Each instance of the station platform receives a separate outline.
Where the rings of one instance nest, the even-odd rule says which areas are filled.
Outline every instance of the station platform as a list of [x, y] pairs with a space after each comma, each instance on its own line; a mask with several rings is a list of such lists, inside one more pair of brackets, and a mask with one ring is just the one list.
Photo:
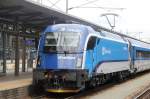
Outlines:
[[0, 91], [8, 90], [17, 88], [21, 87], [28, 86], [32, 83], [32, 72], [23, 72], [25, 73], [20, 73], [19, 76], [15, 76], [14, 74], [8, 74], [4, 76], [1, 76], [0, 79]]

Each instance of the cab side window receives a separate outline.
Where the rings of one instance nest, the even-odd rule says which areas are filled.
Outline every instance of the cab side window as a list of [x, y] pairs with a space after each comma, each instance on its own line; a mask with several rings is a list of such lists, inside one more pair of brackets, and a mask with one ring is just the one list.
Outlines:
[[90, 37], [90, 38], [87, 45], [87, 50], [91, 50], [94, 49], [94, 48], [96, 44], [96, 37]]

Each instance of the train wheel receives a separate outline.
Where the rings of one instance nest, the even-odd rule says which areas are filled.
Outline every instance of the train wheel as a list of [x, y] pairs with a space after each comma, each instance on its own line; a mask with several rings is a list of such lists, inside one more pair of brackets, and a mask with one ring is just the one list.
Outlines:
[[121, 71], [123, 72], [119, 72], [118, 71], [117, 76], [118, 79], [117, 79], [120, 83], [120, 81], [124, 81], [129, 75], [129, 72], [127, 71]]
[[123, 81], [124, 80], [124, 76], [123, 72], [119, 72], [118, 79], [119, 77], [119, 81]]
[[91, 78], [91, 79], [89, 83], [90, 87], [92, 87], [92, 88], [96, 86], [96, 84], [95, 77]]
[[35, 94], [42, 94], [44, 91], [44, 86], [43, 88], [44, 83], [39, 81], [39, 82], [33, 85], [33, 89]]

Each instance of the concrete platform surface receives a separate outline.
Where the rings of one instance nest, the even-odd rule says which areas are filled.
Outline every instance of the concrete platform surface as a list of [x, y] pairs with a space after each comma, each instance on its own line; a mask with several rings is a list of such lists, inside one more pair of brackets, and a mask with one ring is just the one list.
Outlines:
[[14, 76], [14, 74], [10, 74], [5, 76], [0, 77], [0, 91], [11, 89], [18, 88], [18, 87], [22, 87], [30, 85], [32, 82], [32, 72], [24, 72], [26, 73], [22, 73], [18, 76]]

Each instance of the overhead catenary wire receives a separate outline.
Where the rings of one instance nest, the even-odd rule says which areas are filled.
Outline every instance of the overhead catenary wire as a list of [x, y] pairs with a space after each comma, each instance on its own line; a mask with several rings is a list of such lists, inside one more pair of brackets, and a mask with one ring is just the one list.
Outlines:
[[[86, 7], [89, 8], [98, 8], [106, 10], [123, 10], [127, 8], [120, 8], [108, 7], [104, 7], [103, 5], [103, 7], [96, 4], [93, 4], [96, 6], [92, 7], [94, 6], [90, 7]], [[85, 0], [87, 1], [89, 0]]]
[[126, 8], [117, 8], [105, 7], [96, 7], [92, 6], [94, 7], [90, 6], [86, 6], [88, 7], [72, 7], [68, 9], [79, 8], [96, 8], [100, 9], [98, 8], [102, 9], [115, 10], [124, 10]]
[[56, 4], [60, 2], [62, 0], [57, 0], [56, 2], [51, 5], [51, 7], [56, 6]]
[[48, 2], [49, 2], [53, 5], [60, 10], [63, 10], [59, 7], [55, 5], [57, 4], [55, 4], [56, 2], [54, 3], [50, 1], [52, 0], [48, 0]]
[[78, 8], [86, 5], [91, 4], [100, 0], [93, 0], [88, 2], [87, 2], [74, 7], [68, 8], [70, 9], [74, 8]]

